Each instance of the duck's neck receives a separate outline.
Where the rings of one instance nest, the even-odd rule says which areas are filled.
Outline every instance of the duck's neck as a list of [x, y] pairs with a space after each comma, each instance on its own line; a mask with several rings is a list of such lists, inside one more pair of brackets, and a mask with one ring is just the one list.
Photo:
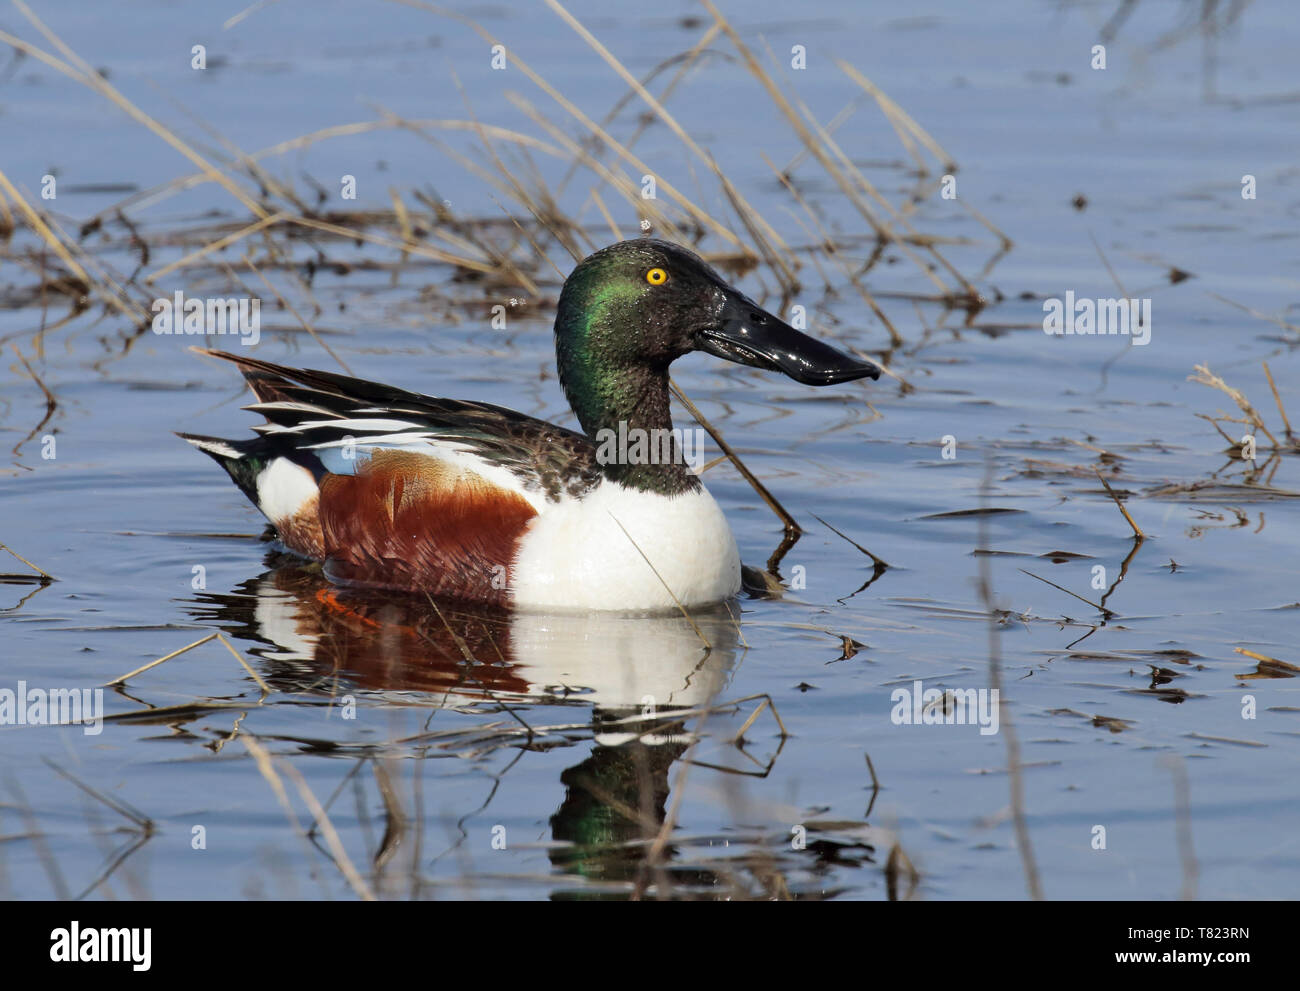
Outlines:
[[585, 433], [597, 448], [597, 457], [605, 477], [628, 488], [671, 496], [700, 488], [700, 482], [687, 463], [680, 438], [673, 430], [670, 407], [667, 368], [654, 368], [641, 364], [611, 365], [585, 345], [557, 348], [561, 386]]

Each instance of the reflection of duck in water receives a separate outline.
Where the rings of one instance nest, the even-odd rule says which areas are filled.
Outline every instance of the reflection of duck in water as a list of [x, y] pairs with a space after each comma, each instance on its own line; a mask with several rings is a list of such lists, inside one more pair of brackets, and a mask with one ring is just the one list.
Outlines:
[[[597, 743], [584, 761], [563, 771], [561, 779], [566, 789], [564, 801], [550, 820], [553, 838], [570, 845], [552, 849], [550, 859], [557, 868], [592, 881], [635, 881], [645, 861], [645, 843], [653, 839], [666, 818], [670, 768], [689, 746], [686, 739], [661, 734], [659, 743], [649, 744], [635, 737], [617, 745], [602, 745], [598, 729]], [[618, 728], [625, 734], [630, 726], [624, 722]], [[599, 711], [593, 719], [598, 728], [601, 718]], [[583, 897], [579, 890], [570, 897]]]
[[552, 615], [443, 602], [419, 596], [340, 587], [327, 581], [316, 566], [279, 553], [271, 561], [279, 567], [241, 585], [233, 594], [202, 594], [192, 612], [202, 621], [219, 625], [235, 636], [266, 645], [252, 650], [269, 665], [269, 681], [288, 691], [314, 690], [334, 677], [368, 691], [443, 693], [440, 706], [493, 702], [582, 703], [602, 711], [693, 708], [709, 703], [723, 686], [737, 651], [739, 612], [732, 604], [683, 616], [634, 616], [612, 613], [564, 613]]
[[535, 705], [590, 706], [593, 748], [587, 757], [561, 774], [566, 796], [551, 820], [553, 838], [562, 843], [550, 855], [557, 868], [596, 880], [629, 880], [644, 861], [645, 845], [664, 821], [670, 769], [689, 745], [691, 716], [673, 717], [714, 703], [727, 683], [738, 648], [738, 609], [691, 612], [695, 626], [682, 616], [638, 617], [607, 613], [545, 615], [493, 608], [472, 608], [406, 595], [340, 588], [320, 576], [320, 568], [277, 554], [281, 567], [244, 583], [232, 594], [203, 593], [191, 610], [197, 619], [260, 645], [249, 651], [264, 660], [267, 681], [283, 690], [331, 695], [360, 688], [372, 692], [420, 692], [431, 705], [457, 708]]
[[267, 416], [255, 440], [185, 437], [220, 463], [277, 529], [286, 548], [324, 564], [327, 577], [344, 584], [407, 590], [497, 606], [650, 612], [718, 603], [740, 591], [741, 572], [736, 543], [720, 509], [687, 464], [670, 416], [668, 369], [673, 361], [697, 349], [748, 366], [779, 371], [807, 385], [827, 385], [880, 375], [877, 365], [850, 357], [797, 331], [732, 288], [695, 254], [667, 242], [642, 238], [613, 245], [581, 261], [564, 283], [554, 324], [559, 378], [584, 434], [489, 404], [435, 398], [335, 374], [287, 368], [239, 355], [205, 352], [237, 363], [259, 401], [249, 408]]

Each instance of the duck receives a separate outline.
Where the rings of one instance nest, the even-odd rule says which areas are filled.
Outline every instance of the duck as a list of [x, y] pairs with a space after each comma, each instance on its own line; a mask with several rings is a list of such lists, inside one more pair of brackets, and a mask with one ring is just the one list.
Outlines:
[[214, 459], [267, 519], [283, 549], [318, 563], [330, 583], [529, 611], [609, 611], [649, 614], [716, 605], [739, 595], [742, 568], [736, 541], [724, 514], [686, 458], [684, 437], [672, 428], [668, 367], [696, 350], [819, 388], [881, 375], [880, 365], [847, 354], [796, 329], [743, 295], [692, 250], [668, 241], [644, 237], [614, 243], [583, 258], [564, 280], [557, 306], [554, 333], [559, 384], [581, 428], [579, 432], [487, 402], [439, 398], [328, 371], [291, 368], [235, 352], [193, 349], [237, 366], [257, 401], [243, 408], [265, 417], [251, 439], [231, 440], [186, 433], [177, 435]]

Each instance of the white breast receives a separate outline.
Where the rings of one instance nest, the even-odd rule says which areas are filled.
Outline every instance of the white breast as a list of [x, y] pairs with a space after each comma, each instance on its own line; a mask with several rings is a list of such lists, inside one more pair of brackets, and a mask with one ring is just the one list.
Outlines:
[[512, 602], [522, 608], [636, 611], [676, 611], [676, 600], [687, 607], [716, 603], [735, 595], [740, 589], [740, 556], [733, 535], [718, 505], [705, 488], [672, 497], [642, 492], [605, 479], [585, 497], [548, 505], [532, 522], [521, 542], [512, 567]]

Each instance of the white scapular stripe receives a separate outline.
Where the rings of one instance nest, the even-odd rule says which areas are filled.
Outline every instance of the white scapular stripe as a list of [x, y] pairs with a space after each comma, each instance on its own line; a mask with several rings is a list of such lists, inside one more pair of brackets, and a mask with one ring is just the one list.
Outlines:
[[407, 432], [419, 430], [418, 426], [409, 422], [390, 418], [347, 418], [331, 417], [321, 419], [303, 420], [291, 425], [273, 425], [265, 432], [269, 434], [286, 434], [303, 433], [315, 428], [328, 427], [356, 431], [360, 433], [380, 433]]

